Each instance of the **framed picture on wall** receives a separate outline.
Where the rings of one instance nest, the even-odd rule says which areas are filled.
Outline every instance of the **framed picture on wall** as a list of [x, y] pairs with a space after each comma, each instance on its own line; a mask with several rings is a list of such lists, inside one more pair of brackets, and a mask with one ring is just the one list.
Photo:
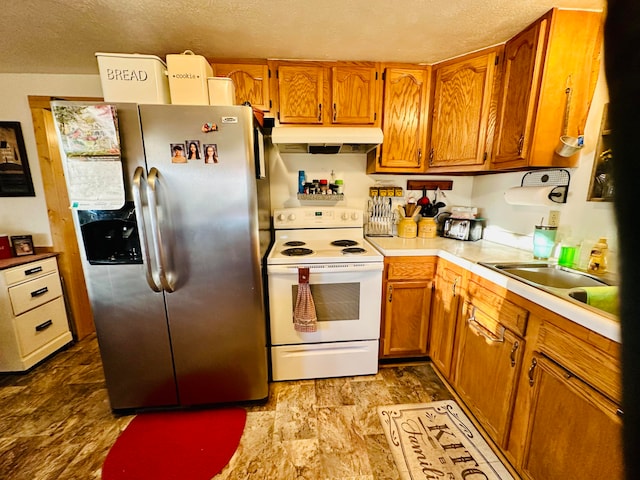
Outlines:
[[0, 122], [0, 197], [35, 196], [34, 189], [25, 148], [20, 122]]

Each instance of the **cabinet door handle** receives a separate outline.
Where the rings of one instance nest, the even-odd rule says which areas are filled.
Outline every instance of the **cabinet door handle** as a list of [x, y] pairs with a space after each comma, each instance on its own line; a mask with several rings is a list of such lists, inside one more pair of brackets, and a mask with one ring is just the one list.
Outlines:
[[50, 327], [53, 323], [54, 322], [50, 319], [36, 326], [35, 329], [38, 332], [42, 331]]
[[322, 104], [319, 104], [318, 107], [318, 121], [322, 121]]
[[533, 357], [528, 373], [529, 382], [530, 386], [533, 386], [534, 382], [534, 371], [537, 365], [537, 359]]
[[434, 153], [434, 148], [432, 147], [429, 152], [429, 165], [433, 165]]
[[31, 275], [42, 271], [44, 269], [40, 266], [25, 270], [24, 273], [26, 275]]
[[389, 285], [388, 290], [388, 302], [391, 302], [392, 300], [393, 286], [391, 285]]
[[337, 108], [336, 103], [333, 103], [333, 121], [335, 122], [337, 118]]
[[453, 283], [452, 288], [452, 296], [455, 297], [456, 295], [456, 289], [458, 281], [460, 278], [461, 277], [456, 277]]
[[418, 163], [418, 167], [422, 166], [421, 165], [422, 154], [422, 150], [423, 149], [419, 148], [417, 154]]
[[524, 134], [521, 134], [518, 141], [518, 155], [521, 155], [523, 150], [524, 144]]
[[510, 353], [510, 357], [511, 367], [515, 367], [516, 361], [515, 354], [519, 347], [519, 342], [517, 341], [515, 341], [512, 349]]
[[618, 408], [617, 410], [616, 408], [616, 415], [620, 417], [623, 417], [624, 415], [624, 411], [622, 409]]
[[43, 287], [39, 289], [31, 292], [31, 297], [36, 297], [44, 294], [48, 292], [48, 287]]
[[506, 329], [503, 325], [502, 327], [500, 335], [496, 335], [481, 324], [475, 318], [475, 307], [476, 306], [472, 307], [472, 312], [470, 316], [467, 320], [467, 322], [471, 330], [475, 333], [485, 338], [488, 342], [495, 343], [500, 343], [504, 342], [504, 334]]

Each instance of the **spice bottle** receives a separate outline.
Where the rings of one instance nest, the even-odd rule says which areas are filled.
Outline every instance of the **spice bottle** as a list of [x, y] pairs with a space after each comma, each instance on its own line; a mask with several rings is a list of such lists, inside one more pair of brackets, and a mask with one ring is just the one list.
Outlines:
[[601, 237], [594, 245], [591, 250], [589, 260], [588, 267], [588, 271], [592, 273], [604, 273], [606, 270], [606, 259], [608, 248], [607, 240], [605, 237]]

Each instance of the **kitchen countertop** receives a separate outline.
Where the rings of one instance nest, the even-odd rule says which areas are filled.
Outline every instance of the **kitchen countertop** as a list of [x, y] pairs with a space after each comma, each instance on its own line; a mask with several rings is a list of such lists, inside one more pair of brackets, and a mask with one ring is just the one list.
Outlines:
[[26, 255], [17, 257], [13, 257], [4, 259], [0, 259], [0, 270], [2, 270], [10, 268], [29, 263], [58, 255], [57, 253], [37, 253], [33, 255]]
[[477, 262], [517, 262], [533, 260], [530, 252], [483, 240], [469, 242], [439, 237], [431, 239], [416, 238], [408, 239], [397, 237], [367, 237], [365, 238], [385, 256], [438, 256], [458, 265], [518, 295], [542, 306], [616, 342], [620, 342], [620, 324], [617, 317], [584, 304], [567, 300], [482, 266]]

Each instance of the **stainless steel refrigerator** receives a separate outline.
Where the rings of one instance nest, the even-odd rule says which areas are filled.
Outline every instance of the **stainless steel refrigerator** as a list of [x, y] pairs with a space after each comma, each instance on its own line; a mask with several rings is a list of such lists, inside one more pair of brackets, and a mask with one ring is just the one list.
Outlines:
[[[187, 406], [265, 399], [268, 395], [268, 379], [265, 306], [263, 288], [263, 262], [271, 241], [269, 187], [257, 142], [261, 138], [250, 106], [194, 106], [115, 104], [126, 201], [121, 209], [73, 211], [110, 402], [113, 410]], [[175, 147], [183, 144], [185, 156], [192, 142], [197, 145], [199, 159], [174, 159]], [[213, 145], [216, 155], [205, 158], [207, 146]], [[78, 102], [52, 102], [52, 106], [74, 104]]]

